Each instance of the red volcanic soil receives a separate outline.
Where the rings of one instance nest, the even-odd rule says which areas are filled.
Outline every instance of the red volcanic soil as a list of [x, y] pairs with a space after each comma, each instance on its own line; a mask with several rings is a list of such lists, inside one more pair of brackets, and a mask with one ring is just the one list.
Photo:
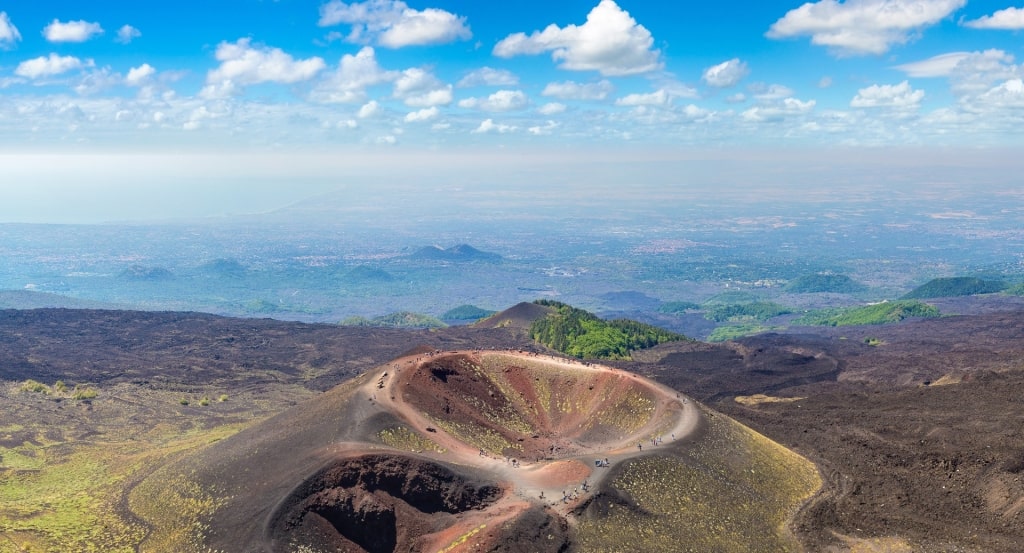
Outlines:
[[411, 370], [403, 367], [390, 388], [396, 410], [422, 426], [451, 424], [450, 433], [460, 435], [465, 442], [472, 442], [486, 454], [536, 461], [624, 449], [657, 434], [667, 434], [679, 424], [673, 420], [685, 409], [675, 393], [627, 372], [547, 357], [494, 353], [439, 353], [421, 356]]

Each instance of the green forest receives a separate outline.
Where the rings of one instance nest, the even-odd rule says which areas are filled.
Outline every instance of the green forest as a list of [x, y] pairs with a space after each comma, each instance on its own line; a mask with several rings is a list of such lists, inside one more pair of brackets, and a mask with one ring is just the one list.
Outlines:
[[826, 309], [810, 312], [793, 321], [793, 325], [816, 326], [832, 326], [875, 325], [899, 322], [905, 319], [914, 317], [923, 318], [937, 317], [941, 314], [936, 307], [916, 300], [898, 300], [859, 307]]
[[718, 322], [752, 320], [763, 321], [780, 315], [792, 313], [792, 309], [773, 302], [759, 301], [744, 304], [712, 305], [708, 307], [704, 317], [709, 320]]
[[827, 273], [818, 274], [804, 275], [793, 280], [786, 286], [785, 291], [792, 293], [817, 293], [821, 292], [838, 293], [854, 293], [864, 291], [867, 287], [862, 284], [855, 281], [846, 275]]
[[627, 319], [619, 319], [606, 321], [589, 312], [559, 302], [538, 299], [535, 303], [556, 309], [553, 313], [532, 323], [530, 329], [531, 337], [545, 346], [578, 358], [629, 359], [631, 351], [647, 348], [666, 342], [688, 340], [685, 336], [647, 324]]
[[901, 299], [922, 299], [944, 297], [953, 297], [1000, 292], [1008, 287], [1008, 283], [997, 280], [985, 280], [975, 277], [950, 277], [946, 278], [936, 278], [918, 287], [905, 295]]

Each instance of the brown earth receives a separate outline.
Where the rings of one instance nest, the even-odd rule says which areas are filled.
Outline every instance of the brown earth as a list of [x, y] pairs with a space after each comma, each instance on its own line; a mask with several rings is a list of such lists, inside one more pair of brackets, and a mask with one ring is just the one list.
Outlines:
[[[616, 366], [649, 376], [743, 422], [815, 461], [826, 481], [824, 490], [797, 516], [795, 528], [809, 551], [874, 550], [936, 552], [1018, 552], [1024, 539], [1024, 312], [1018, 304], [1000, 304], [989, 297], [975, 310], [969, 300], [956, 300], [966, 315], [890, 326], [800, 329], [800, 333], [761, 335], [730, 344], [679, 343], [660, 346]], [[230, 319], [194, 314], [41, 309], [28, 311], [0, 311], [0, 378], [13, 384], [28, 379], [96, 384], [101, 394], [96, 400], [74, 404], [5, 389], [0, 396], [0, 415], [6, 423], [50, 424], [84, 442], [116, 425], [141, 431], [159, 424], [211, 424], [259, 419], [408, 352], [491, 348], [536, 349], [519, 328], [454, 328], [429, 332], [335, 327], [273, 321]], [[487, 483], [455, 466], [432, 461], [415, 469], [429, 475], [451, 471], [462, 480], [460, 497], [477, 497], [484, 510], [511, 499], [495, 500]], [[532, 515], [504, 528], [532, 529], [536, 535], [567, 536], [550, 512], [526, 510]], [[178, 396], [223, 392], [234, 400], [210, 409], [177, 405]], [[506, 441], [523, 438], [533, 456], [560, 445], [553, 437], [505, 436]], [[367, 513], [382, 512], [389, 503], [363, 477]], [[323, 468], [323, 458], [292, 468], [296, 481]], [[793, 402], [735, 402], [735, 396], [803, 397]], [[440, 510], [421, 520], [423, 525], [444, 526], [455, 514]], [[295, 502], [300, 512], [314, 512], [327, 502], [323, 497]], [[314, 416], [338, 418], [337, 438], [346, 436], [345, 415], [326, 410]], [[579, 468], [552, 458], [551, 470], [576, 475]], [[303, 528], [311, 537], [325, 527], [312, 518]], [[375, 432], [391, 427], [395, 419], [373, 419]], [[343, 463], [336, 468], [338, 479], [356, 469]], [[286, 497], [291, 488], [276, 488], [266, 497]], [[505, 464], [502, 451], [488, 451], [494, 463]], [[298, 445], [313, 438], [297, 434], [291, 438]], [[425, 463], [422, 452], [403, 457]], [[411, 466], [399, 456], [394, 469]], [[468, 517], [462, 531], [471, 533], [473, 521]], [[11, 435], [12, 445], [30, 437]], [[260, 458], [285, 454], [264, 450]]]

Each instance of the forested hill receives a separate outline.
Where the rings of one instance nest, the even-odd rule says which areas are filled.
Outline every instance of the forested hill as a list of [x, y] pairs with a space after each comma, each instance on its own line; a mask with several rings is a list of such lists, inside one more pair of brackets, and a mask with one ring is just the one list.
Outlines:
[[536, 300], [536, 304], [554, 308], [555, 312], [533, 322], [530, 328], [531, 337], [545, 346], [579, 358], [628, 359], [631, 351], [651, 347], [662, 343], [690, 339], [685, 336], [647, 324], [627, 319], [619, 319], [606, 321], [589, 312], [558, 302], [547, 300]]

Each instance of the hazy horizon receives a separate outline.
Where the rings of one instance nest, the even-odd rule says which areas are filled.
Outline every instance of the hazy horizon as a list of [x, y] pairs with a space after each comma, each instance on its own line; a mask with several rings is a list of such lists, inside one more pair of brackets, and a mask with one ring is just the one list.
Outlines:
[[928, 199], [1008, 196], [1008, 209], [1021, 200], [1014, 176], [1024, 172], [1024, 162], [1011, 149], [925, 149], [919, 148], [821, 149], [587, 150], [519, 151], [481, 150], [459, 151], [318, 152], [237, 150], [220, 153], [182, 152], [34, 152], [0, 154], [0, 166], [5, 167], [4, 201], [0, 206], [0, 223], [78, 223], [139, 222], [220, 217], [271, 212], [327, 194], [347, 194], [355, 204], [378, 204], [419, 214], [440, 207], [546, 208], [593, 209], [595, 219], [624, 202], [651, 202], [653, 207], [668, 209], [672, 204], [706, 200], [722, 206], [780, 202], [799, 204], [836, 200], [906, 202]]

